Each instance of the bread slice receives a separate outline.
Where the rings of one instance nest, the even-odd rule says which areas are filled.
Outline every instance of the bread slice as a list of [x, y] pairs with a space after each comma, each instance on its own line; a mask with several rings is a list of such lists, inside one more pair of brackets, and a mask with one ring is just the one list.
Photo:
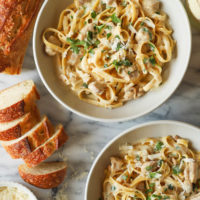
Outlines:
[[0, 3], [0, 61], [0, 72], [11, 74], [18, 74], [20, 73], [26, 49], [28, 45], [29, 39], [30, 39], [37, 15], [41, 4], [44, 0], [1, 0]]
[[32, 109], [33, 102], [38, 99], [40, 98], [34, 83], [32, 80], [28, 80], [17, 84], [4, 90], [0, 91], [0, 122], [8, 122], [16, 119], [21, 117]]
[[23, 135], [37, 124], [40, 120], [40, 116], [39, 109], [38, 111], [36, 104], [32, 112], [30, 112], [17, 119], [10, 122], [8, 122], [0, 123], [0, 140], [4, 141], [8, 141], [16, 139]]
[[44, 162], [46, 163], [42, 163], [37, 166], [33, 168], [30, 168], [25, 164], [20, 165], [18, 168], [19, 173], [23, 180], [28, 183], [37, 187], [45, 189], [48, 189], [56, 187], [63, 182], [64, 179], [66, 175], [67, 168], [67, 164], [64, 162]]
[[51, 138], [50, 138], [43, 144], [37, 148], [31, 153], [24, 158], [23, 159], [25, 163], [26, 163], [28, 167], [33, 167], [37, 165], [48, 158], [49, 157], [59, 148], [67, 141], [68, 137], [64, 130], [62, 125], [58, 125], [54, 134]]
[[39, 146], [42, 144], [52, 136], [54, 132], [54, 130], [53, 126], [46, 116], [45, 116], [42, 121], [35, 126], [29, 131], [21, 137], [17, 139], [9, 141], [3, 142], [1, 142], [2, 145], [9, 154], [13, 159], [23, 158], [25, 157], [32, 152]]

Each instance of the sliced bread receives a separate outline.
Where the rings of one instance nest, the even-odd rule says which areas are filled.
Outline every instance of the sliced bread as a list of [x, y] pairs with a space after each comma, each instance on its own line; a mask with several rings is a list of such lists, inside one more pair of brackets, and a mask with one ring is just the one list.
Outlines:
[[50, 138], [43, 144], [37, 148], [31, 153], [29, 154], [24, 158], [23, 159], [25, 163], [26, 163], [28, 167], [33, 167], [37, 165], [48, 158], [49, 157], [59, 148], [67, 141], [68, 137], [64, 130], [62, 125], [58, 125], [54, 134], [51, 138]]
[[23, 180], [28, 183], [37, 187], [45, 189], [48, 189], [56, 187], [63, 182], [64, 179], [66, 175], [67, 168], [67, 164], [64, 162], [44, 162], [46, 163], [42, 163], [37, 166], [33, 168], [30, 168], [25, 164], [20, 165], [18, 168], [19, 173]]
[[0, 140], [4, 141], [8, 141], [16, 139], [23, 135], [37, 124], [40, 120], [40, 116], [39, 111], [35, 104], [32, 111], [15, 120], [8, 122], [0, 123]]
[[42, 144], [52, 136], [54, 132], [54, 130], [53, 126], [46, 116], [45, 116], [40, 123], [39, 123], [35, 126], [29, 131], [21, 137], [17, 139], [9, 141], [3, 142], [1, 142], [2, 145], [9, 154], [13, 159], [23, 158], [25, 157], [32, 152], [39, 146]]
[[21, 117], [26, 113], [27, 113], [32, 109], [32, 105], [35, 100], [39, 99], [39, 95], [35, 86], [34, 82], [32, 80], [28, 80], [17, 84], [4, 90], [0, 91], [0, 122], [8, 122], [16, 119]]

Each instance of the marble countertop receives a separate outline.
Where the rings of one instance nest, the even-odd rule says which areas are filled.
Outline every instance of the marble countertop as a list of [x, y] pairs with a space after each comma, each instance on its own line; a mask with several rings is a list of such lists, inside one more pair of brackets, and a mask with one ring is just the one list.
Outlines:
[[140, 123], [155, 120], [162, 120], [166, 119], [184, 121], [195, 125], [200, 126], [200, 33], [193, 31], [193, 47], [191, 61], [187, 72], [182, 83], [172, 97], [162, 106], [146, 116], [131, 121], [120, 123], [101, 123], [87, 120], [68, 111], [57, 102], [48, 92], [42, 83], [35, 67], [32, 52], [32, 46], [30, 42], [24, 62], [22, 74], [17, 76], [0, 75], [0, 89], [2, 89], [26, 79], [33, 79], [36, 83], [42, 99], [38, 103], [42, 113], [46, 113], [55, 124], [59, 122], [63, 123], [70, 138], [66, 145], [53, 155], [52, 160], [65, 159], [68, 163], [68, 173], [64, 183], [58, 188], [51, 190], [41, 190], [24, 183], [18, 174], [17, 166], [22, 162], [19, 160], [12, 160], [7, 154], [4, 149], [0, 146], [0, 181], [10, 180], [24, 184], [33, 191], [39, 200], [80, 200], [84, 199], [84, 189], [87, 176], [93, 161], [102, 148], [113, 138], [126, 129]]

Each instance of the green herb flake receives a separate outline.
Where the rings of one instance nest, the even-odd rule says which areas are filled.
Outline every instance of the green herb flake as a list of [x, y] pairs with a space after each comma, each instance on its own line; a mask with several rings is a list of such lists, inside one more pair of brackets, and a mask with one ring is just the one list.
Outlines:
[[158, 143], [157, 141], [156, 148], [155, 146], [156, 151], [160, 151], [161, 150], [163, 145], [164, 145], [163, 142], [159, 141]]
[[108, 33], [107, 35], [107, 39], [109, 39], [111, 37], [112, 33]]
[[116, 189], [115, 185], [114, 187], [113, 185], [111, 188], [112, 191], [115, 191]]
[[94, 55], [94, 51], [95, 50], [91, 49], [87, 52]]
[[91, 16], [94, 20], [95, 19], [97, 15], [98, 14], [94, 11], [92, 11]]
[[117, 46], [116, 51], [119, 51], [122, 47], [122, 46], [121, 42], [118, 42]]
[[117, 35], [114, 37], [120, 39], [120, 37], [121, 36]]
[[147, 166], [146, 169], [147, 171], [151, 171], [152, 170], [152, 166]]
[[97, 39], [94, 44], [96, 48], [97, 46], [98, 48], [98, 46], [100, 43], [99, 39], [98, 41]]
[[87, 35], [87, 38], [90, 42], [93, 38], [93, 32], [89, 31]]
[[144, 58], [143, 61], [144, 64], [147, 64], [148, 62], [148, 58]]
[[83, 83], [83, 87], [88, 88], [88, 87], [87, 83]]
[[147, 33], [148, 33], [150, 40], [151, 42], [153, 38], [152, 33], [148, 28], [144, 27], [142, 30]]
[[103, 25], [95, 26], [95, 30], [96, 28], [99, 34], [103, 29], [105, 27], [104, 23]]
[[176, 175], [180, 174], [181, 172], [181, 170], [178, 165], [174, 166], [173, 165], [172, 172], [175, 176]]
[[73, 19], [73, 16], [70, 16], [71, 19]]
[[151, 188], [149, 189], [148, 189], [144, 192], [146, 193], [149, 194], [147, 193], [152, 193], [153, 191], [153, 189]]
[[161, 167], [163, 162], [165, 162], [163, 160], [159, 160], [158, 162], [158, 166]]
[[171, 184], [169, 184], [168, 187], [169, 190], [173, 190], [174, 188], [175, 187]]
[[108, 68], [108, 65], [106, 64], [104, 64], [104, 68]]
[[145, 24], [143, 20], [140, 25], [141, 26], [145, 26], [143, 25]]
[[112, 26], [108, 25], [104, 28], [110, 30], [112, 29]]
[[154, 67], [157, 63], [155, 59], [154, 56], [152, 56], [149, 58], [149, 61]]
[[128, 71], [128, 75], [132, 74], [130, 73], [132, 72]]
[[140, 156], [138, 155], [136, 155], [136, 160], [139, 161], [140, 161]]
[[128, 176], [127, 175], [123, 175], [122, 178], [122, 179], [126, 181], [128, 178]]
[[162, 199], [162, 196], [160, 195], [153, 194], [152, 197], [153, 197], [160, 200]]
[[149, 43], [150, 49], [153, 51], [155, 51], [155, 46], [151, 43]]
[[159, 173], [155, 172], [149, 172], [149, 176], [151, 179], [156, 178], [157, 175], [161, 175]]
[[121, 23], [121, 21], [116, 15], [116, 13], [115, 13], [111, 16], [112, 22], [116, 24]]

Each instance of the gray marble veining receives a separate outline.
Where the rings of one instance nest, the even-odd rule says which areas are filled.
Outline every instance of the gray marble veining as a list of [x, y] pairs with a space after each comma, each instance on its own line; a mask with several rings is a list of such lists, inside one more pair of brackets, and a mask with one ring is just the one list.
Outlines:
[[38, 189], [27, 184], [22, 181], [18, 174], [17, 167], [22, 161], [18, 160], [12, 160], [7, 154], [4, 149], [0, 146], [0, 181], [4, 181], [7, 180], [19, 182], [27, 186], [35, 193], [39, 200], [82, 200], [84, 197], [84, 189], [88, 172], [94, 159], [107, 142], [124, 130], [142, 122], [167, 119], [187, 122], [195, 125], [200, 126], [200, 33], [193, 31], [193, 47], [191, 61], [187, 72], [182, 83], [173, 95], [164, 105], [147, 115], [138, 119], [122, 123], [101, 123], [87, 120], [68, 111], [57, 102], [53, 98], [47, 91], [41, 81], [35, 67], [32, 52], [32, 46], [30, 43], [25, 59], [22, 74], [17, 76], [0, 75], [0, 89], [2, 89], [26, 79], [33, 79], [37, 85], [38, 88], [41, 95], [41, 99], [38, 103], [42, 113], [46, 113], [55, 124], [59, 122], [63, 123], [70, 137], [69, 142], [50, 158], [53, 160], [57, 160], [62, 159], [67, 160], [69, 166], [68, 169], [68, 174], [64, 184], [63, 184], [58, 188], [51, 190], [44, 190]]

